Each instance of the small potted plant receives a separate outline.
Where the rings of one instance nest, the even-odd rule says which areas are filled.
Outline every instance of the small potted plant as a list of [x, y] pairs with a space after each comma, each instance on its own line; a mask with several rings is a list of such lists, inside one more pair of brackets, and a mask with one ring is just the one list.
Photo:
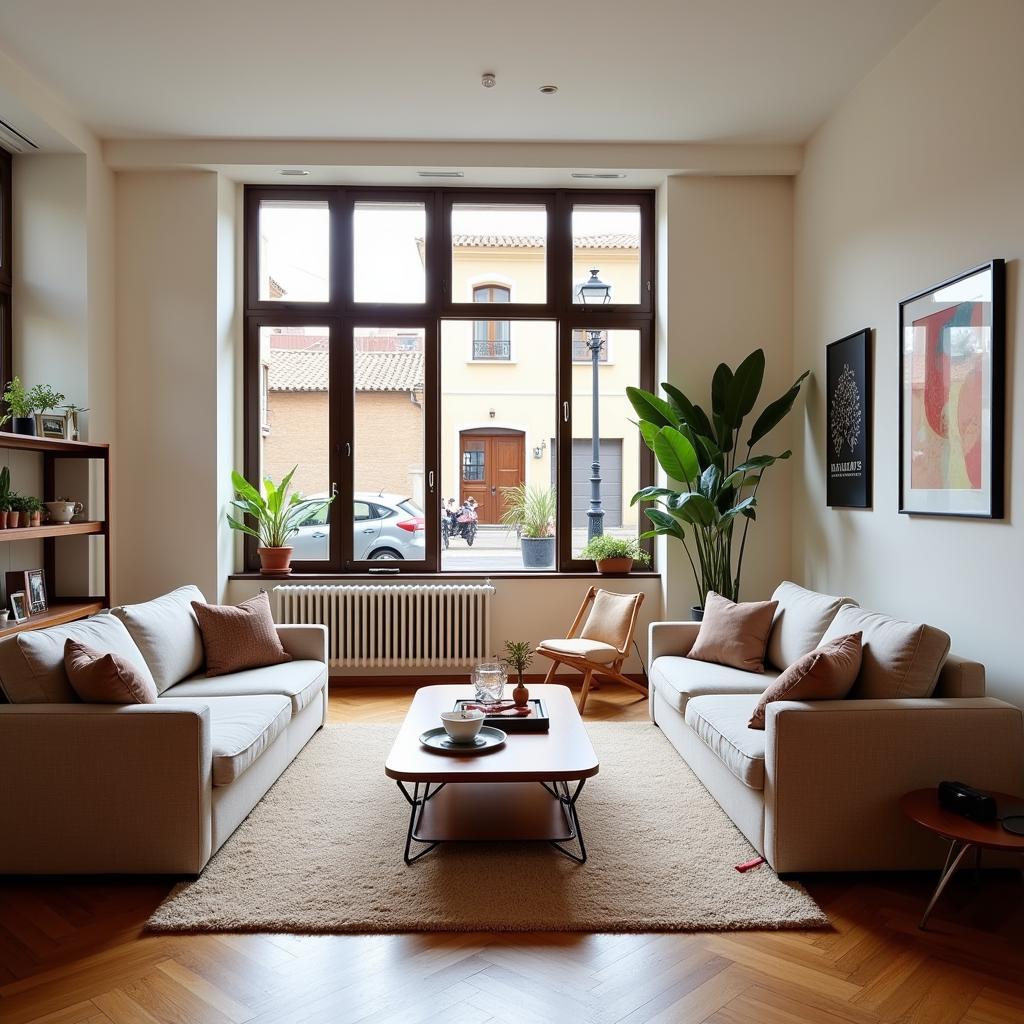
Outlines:
[[[262, 492], [252, 485], [237, 471], [233, 471], [231, 477], [236, 498], [230, 504], [241, 513], [241, 519], [228, 514], [228, 521], [231, 528], [256, 538], [261, 562], [261, 571], [264, 575], [285, 576], [291, 573], [290, 561], [293, 548], [286, 543], [306, 520], [323, 512], [333, 502], [333, 496], [325, 499], [304, 499], [299, 492], [289, 493], [292, 479], [297, 467], [293, 468], [277, 485], [268, 477], [262, 481]], [[254, 522], [251, 526], [245, 522], [246, 515]]]
[[529, 698], [529, 692], [524, 683], [524, 673], [532, 661], [534, 652], [528, 641], [504, 641], [504, 659], [517, 676], [517, 684], [512, 695], [515, 705], [519, 707], [525, 707]]
[[24, 386], [19, 377], [15, 376], [6, 387], [2, 397], [10, 412], [12, 433], [26, 435], [36, 435], [36, 424], [31, 391]]
[[64, 401], [66, 396], [47, 385], [38, 384], [29, 389], [28, 396], [36, 421], [36, 433], [44, 434], [41, 421], [44, 414], [58, 408]]
[[16, 492], [11, 492], [10, 499], [10, 510], [8, 514], [8, 528], [17, 528], [28, 525], [28, 518], [29, 514], [26, 505], [27, 499]]
[[43, 504], [40, 498], [33, 496], [23, 497], [24, 513], [28, 517], [28, 521], [21, 524], [28, 526], [39, 526], [41, 523]]
[[592, 538], [581, 552], [579, 557], [585, 559], [594, 559], [598, 573], [606, 574], [618, 574], [630, 572], [634, 564], [647, 565], [650, 561], [649, 555], [640, 546], [636, 538], [621, 538], [605, 534]]
[[82, 413], [90, 411], [87, 407], [83, 407], [79, 406], [74, 403], [69, 403], [62, 406], [68, 418], [70, 440], [80, 440], [80, 423], [79, 418]]
[[524, 483], [514, 487], [503, 488], [504, 509], [501, 519], [503, 524], [516, 530], [520, 537], [523, 565], [527, 568], [548, 568], [554, 566], [555, 554], [555, 517], [557, 508], [556, 495], [554, 489], [528, 488]]

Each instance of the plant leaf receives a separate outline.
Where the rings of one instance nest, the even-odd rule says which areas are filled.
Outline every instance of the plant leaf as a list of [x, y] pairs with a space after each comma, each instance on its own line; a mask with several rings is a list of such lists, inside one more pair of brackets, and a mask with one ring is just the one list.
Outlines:
[[766, 406], [755, 422], [748, 443], [748, 447], [752, 447], [772, 430], [791, 410], [799, 393], [802, 383], [809, 375], [810, 371], [806, 371], [797, 378], [793, 386], [782, 396]]
[[661, 428], [657, 425], [649, 421], [642, 420], [638, 422], [638, 427], [645, 442], [650, 450], [654, 451], [654, 440]]
[[631, 497], [630, 506], [634, 505], [639, 501], [652, 501], [657, 500], [663, 497], [671, 497], [676, 496], [679, 492], [671, 489], [653, 486], [643, 488]]
[[725, 413], [727, 398], [733, 377], [731, 369], [724, 362], [719, 364], [713, 375], [711, 392], [712, 396], [712, 418], [723, 417]]
[[738, 429], [746, 415], [750, 413], [754, 406], [761, 389], [765, 366], [765, 357], [762, 349], [757, 349], [742, 361], [726, 385], [723, 408], [721, 412], [723, 418], [732, 429]]
[[669, 506], [672, 513], [687, 522], [700, 527], [709, 527], [714, 525], [718, 518], [718, 512], [714, 505], [709, 499], [699, 492], [688, 492], [680, 495], [678, 501], [670, 501]]
[[699, 475], [699, 462], [695, 451], [689, 440], [676, 427], [666, 426], [659, 431], [654, 440], [654, 453], [660, 464], [670, 478], [688, 483]]
[[719, 488], [719, 484], [721, 479], [721, 473], [717, 466], [712, 463], [701, 473], [699, 484], [699, 491], [706, 497], [713, 500]]
[[627, 397], [640, 418], [656, 424], [660, 427], [665, 426], [676, 426], [677, 418], [673, 409], [666, 401], [642, 389], [633, 387], [627, 387], [626, 392]]
[[656, 526], [655, 535], [671, 535], [680, 540], [685, 540], [685, 530], [681, 523], [671, 515], [659, 509], [644, 509], [646, 517]]

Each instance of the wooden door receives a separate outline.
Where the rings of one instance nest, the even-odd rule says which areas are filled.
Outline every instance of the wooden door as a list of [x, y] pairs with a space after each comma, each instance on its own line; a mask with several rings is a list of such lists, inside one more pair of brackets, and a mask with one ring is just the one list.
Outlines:
[[499, 524], [504, 507], [503, 488], [520, 485], [525, 480], [525, 435], [518, 432], [494, 433], [476, 433], [464, 432], [461, 436], [461, 470], [460, 503], [472, 496], [478, 502], [477, 512], [480, 524]]

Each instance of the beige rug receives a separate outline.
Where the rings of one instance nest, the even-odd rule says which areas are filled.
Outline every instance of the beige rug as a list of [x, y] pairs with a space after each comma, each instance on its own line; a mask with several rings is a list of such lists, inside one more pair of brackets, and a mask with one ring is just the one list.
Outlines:
[[179, 885], [148, 921], [154, 931], [256, 931], [334, 933], [526, 930], [606, 932], [822, 927], [829, 921], [801, 885], [779, 880], [767, 864], [741, 875], [734, 868], [755, 853], [655, 726], [645, 723], [587, 724], [601, 763], [600, 775], [588, 782], [578, 804], [590, 860], [580, 867], [543, 843], [509, 845], [447, 844], [407, 868], [402, 857], [409, 807], [382, 767], [397, 728], [385, 725], [331, 725], [317, 735], [196, 880]]

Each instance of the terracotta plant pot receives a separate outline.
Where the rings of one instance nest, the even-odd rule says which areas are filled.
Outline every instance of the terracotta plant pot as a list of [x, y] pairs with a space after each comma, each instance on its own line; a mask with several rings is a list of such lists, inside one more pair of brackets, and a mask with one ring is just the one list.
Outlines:
[[17, 511], [13, 511], [8, 512], [8, 519], [7, 524], [8, 528], [18, 528], [20, 525], [20, 519], [21, 513]]
[[41, 511], [32, 511], [30, 515], [30, 525], [34, 527], [41, 525], [41, 521], [42, 515]]
[[614, 557], [597, 560], [595, 564], [598, 572], [604, 574], [622, 574], [631, 572], [633, 563], [633, 559], [628, 557]]
[[4, 510], [0, 510], [0, 529], [6, 529], [8, 525], [9, 512]]
[[514, 703], [517, 707], [526, 707], [529, 697], [529, 691], [520, 678], [519, 684], [514, 689], [512, 695]]
[[290, 560], [294, 548], [290, 547], [259, 547], [258, 551], [261, 561], [261, 571], [263, 575], [274, 576], [286, 576], [291, 573]]

